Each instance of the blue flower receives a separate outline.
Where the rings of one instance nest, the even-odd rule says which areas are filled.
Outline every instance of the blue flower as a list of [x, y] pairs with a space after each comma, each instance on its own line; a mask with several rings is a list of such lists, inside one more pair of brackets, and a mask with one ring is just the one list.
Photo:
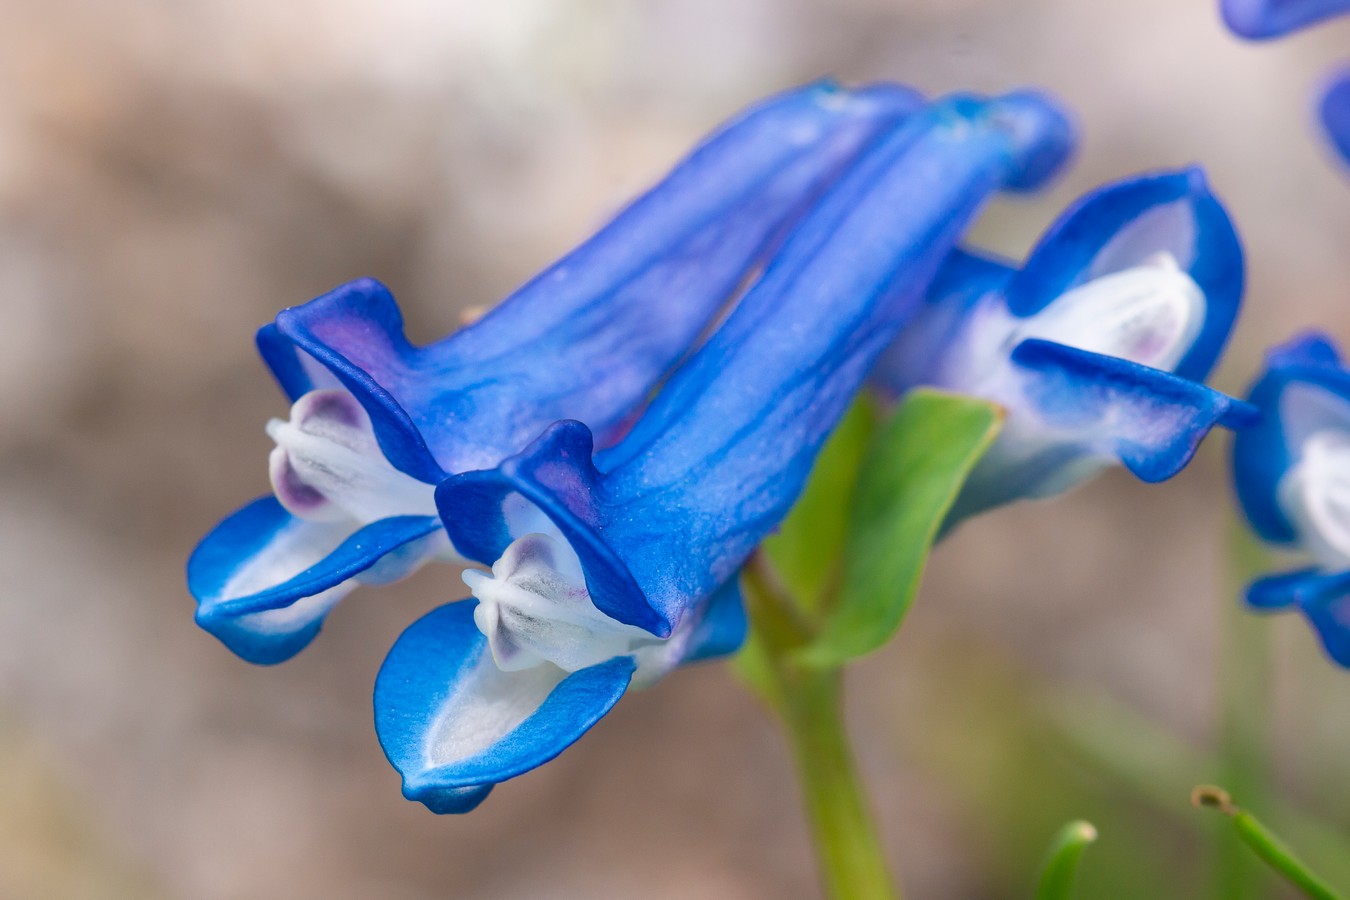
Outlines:
[[1350, 162], [1350, 68], [1342, 68], [1329, 79], [1323, 92], [1318, 111], [1326, 136], [1343, 161]]
[[378, 677], [375, 696], [377, 730], [388, 757], [404, 777], [404, 794], [439, 812], [463, 812], [479, 803], [495, 783], [537, 766], [564, 750], [616, 703], [631, 683], [649, 683], [680, 663], [737, 647], [745, 630], [735, 579], [747, 556], [785, 514], [801, 490], [820, 445], [844, 412], [875, 359], [920, 304], [927, 284], [987, 196], [1000, 187], [1032, 188], [1049, 176], [1066, 157], [1072, 134], [1056, 107], [1025, 92], [989, 101], [966, 96], [937, 101], [880, 140], [807, 215], [718, 331], [673, 377], [624, 440], [595, 454], [592, 430], [577, 421], [558, 421], [526, 448], [493, 469], [452, 476], [437, 489], [437, 503], [455, 546], [493, 571], [464, 574], [475, 599], [448, 605], [414, 624], [396, 643]]
[[1335, 16], [1350, 12], [1350, 0], [1221, 0], [1221, 12], [1228, 27], [1239, 36], [1255, 40], [1279, 37]]
[[1141, 176], [1099, 189], [1078, 201], [1046, 234], [1021, 268], [962, 251], [950, 256], [929, 292], [928, 303], [876, 368], [875, 380], [891, 396], [923, 384], [983, 397], [1003, 405], [1007, 413], [999, 438], [971, 475], [948, 520], [948, 527], [973, 514], [1021, 498], [1058, 494], [1117, 461], [1148, 483], [1168, 479], [1186, 465], [1213, 425], [1241, 426], [1254, 412], [1202, 383], [1218, 359], [1236, 318], [1243, 282], [1242, 254], [1232, 224], [1197, 169], [1174, 173]]
[[1233, 473], [1239, 503], [1254, 531], [1266, 542], [1306, 554], [1315, 563], [1312, 567], [1259, 579], [1247, 589], [1248, 604], [1256, 610], [1300, 609], [1316, 630], [1328, 654], [1341, 666], [1350, 667], [1350, 373], [1329, 339], [1315, 332], [1297, 338], [1269, 352], [1266, 369], [1252, 387], [1249, 399], [1262, 413], [1257, 425], [1236, 435], [1233, 450]]
[[400, 312], [388, 291], [373, 280], [355, 281], [305, 305], [284, 311], [258, 334], [258, 349], [293, 405], [288, 420], [272, 420], [266, 429], [277, 444], [269, 462], [273, 493], [232, 514], [206, 536], [188, 562], [188, 587], [198, 602], [197, 621], [243, 658], [258, 663], [279, 663], [311, 642], [329, 611], [356, 583], [381, 583], [403, 576], [427, 559], [463, 560], [445, 536], [434, 501], [434, 487], [449, 474], [495, 466], [556, 419], [584, 420], [606, 444], [620, 433], [659, 382], [822, 189], [877, 135], [911, 113], [922, 101], [908, 89], [886, 84], [851, 91], [824, 84], [798, 89], [750, 109], [700, 146], [660, 184], [627, 208], [593, 238], [524, 286], [480, 321], [428, 347], [412, 346], [405, 337]]

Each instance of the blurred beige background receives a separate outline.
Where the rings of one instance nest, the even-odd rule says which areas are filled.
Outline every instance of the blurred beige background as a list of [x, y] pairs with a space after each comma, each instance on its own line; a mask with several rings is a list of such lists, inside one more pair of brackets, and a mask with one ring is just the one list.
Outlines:
[[[197, 538], [223, 514], [266, 489], [264, 421], [286, 407], [251, 347], [252, 331], [277, 312], [360, 274], [381, 277], [400, 298], [416, 339], [452, 330], [463, 307], [492, 302], [580, 239], [716, 123], [753, 98], [822, 75], [905, 80], [931, 91], [1041, 84], [1076, 109], [1085, 135], [1078, 165], [1048, 196], [993, 209], [976, 232], [989, 247], [1020, 255], [1061, 205], [1092, 185], [1142, 169], [1203, 161], [1249, 244], [1250, 303], [1219, 384], [1241, 391], [1265, 346], [1312, 322], [1350, 340], [1350, 185], [1311, 129], [1312, 88], [1347, 47], [1350, 26], [1333, 26], [1265, 47], [1227, 37], [1209, 0], [660, 0], [440, 0], [232, 3], [225, 0], [7, 0], [0, 35], [0, 825], [0, 898], [35, 898], [808, 898], [817, 890], [786, 752], [772, 724], [719, 665], [682, 673], [622, 706], [557, 762], [502, 787], [471, 817], [437, 818], [403, 799], [371, 729], [369, 688], [386, 648], [415, 615], [464, 593], [453, 571], [432, 568], [394, 589], [354, 595], [302, 657], [269, 671], [242, 664], [193, 625], [181, 565]], [[1042, 702], [1070, 688], [1092, 708], [1119, 706], [1205, 754], [1216, 738], [1216, 631], [1231, 600], [1220, 574], [1224, 521], [1229, 509], [1220, 439], [1188, 473], [1162, 488], [1111, 475], [1057, 503], [1006, 510], [965, 527], [938, 551], [911, 621], [895, 644], [860, 667], [850, 683], [851, 712], [889, 841], [912, 898], [1027, 897], [1037, 854], [1061, 813], [1107, 816], [1100, 865], [1125, 874], [1119, 896], [1190, 896], [1201, 852], [1183, 797], [1150, 799], [1087, 765], [1042, 728]], [[1279, 650], [1282, 797], [1344, 826], [1350, 769], [1349, 675], [1325, 664], [1297, 621], [1270, 622]]]

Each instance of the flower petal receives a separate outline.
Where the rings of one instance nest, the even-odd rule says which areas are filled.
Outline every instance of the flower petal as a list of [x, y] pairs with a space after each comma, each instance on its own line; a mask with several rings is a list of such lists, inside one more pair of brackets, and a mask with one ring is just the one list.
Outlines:
[[1012, 361], [1029, 377], [1025, 390], [1043, 421], [1052, 428], [1076, 432], [1093, 451], [1112, 453], [1143, 482], [1160, 482], [1173, 476], [1188, 464], [1203, 438], [1218, 424], [1240, 429], [1254, 421], [1256, 414], [1254, 407], [1186, 378], [1114, 357], [1097, 354], [1053, 342], [1033, 339], [1022, 342], [1012, 352]]
[[1020, 271], [1007, 283], [1007, 308], [1019, 318], [1034, 315], [1064, 293], [1092, 279], [1137, 266], [1160, 253], [1168, 253], [1201, 289], [1206, 302], [1205, 319], [1198, 336], [1175, 370], [1182, 377], [1203, 381], [1218, 359], [1236, 318], [1243, 288], [1243, 262], [1240, 244], [1227, 213], [1210, 191], [1201, 170], [1196, 169], [1144, 176], [1112, 184], [1084, 196], [1049, 228]]
[[1343, 68], [1335, 73], [1324, 89], [1318, 108], [1319, 117], [1327, 137], [1343, 162], [1350, 163], [1350, 69]]
[[1293, 607], [1309, 607], [1322, 605], [1345, 596], [1350, 596], [1350, 572], [1326, 573], [1314, 568], [1307, 568], [1295, 571], [1268, 576], [1258, 579], [1249, 586], [1246, 593], [1246, 601], [1252, 608], [1260, 610], [1275, 610]]
[[879, 359], [871, 374], [872, 383], [882, 394], [892, 400], [897, 399], [909, 389], [930, 379], [979, 300], [991, 292], [1000, 291], [1017, 271], [1015, 265], [984, 253], [958, 248], [947, 255], [926, 293], [924, 307]]
[[1319, 430], [1350, 430], [1350, 374], [1343, 370], [1335, 347], [1320, 333], [1307, 333], [1271, 350], [1267, 356], [1267, 367], [1249, 391], [1248, 401], [1262, 412], [1254, 426], [1239, 432], [1233, 443], [1233, 473], [1236, 492], [1242, 509], [1257, 534], [1270, 543], [1291, 544], [1297, 540], [1297, 529], [1279, 500], [1279, 483], [1297, 461], [1303, 441]]
[[438, 518], [405, 516], [383, 520], [355, 531], [351, 524], [316, 522], [293, 517], [271, 496], [256, 500], [224, 520], [203, 539], [187, 562], [188, 589], [198, 601], [197, 622], [242, 658], [260, 665], [285, 661], [305, 647], [318, 632], [328, 611], [355, 586], [354, 577], [385, 577], [415, 566], [425, 556], [425, 547], [418, 544], [441, 531]]
[[631, 657], [616, 658], [569, 675], [549, 664], [511, 673], [498, 669], [472, 617], [476, 601], [464, 600], [438, 608], [410, 626], [393, 646], [377, 677], [374, 698], [376, 732], [388, 758], [404, 779], [404, 795], [438, 813], [463, 813], [478, 805], [494, 784], [537, 767], [565, 750], [611, 709], [627, 689], [635, 667]]
[[1329, 656], [1340, 666], [1350, 668], [1350, 571], [1328, 573], [1311, 568], [1259, 578], [1248, 586], [1245, 601], [1254, 611], [1267, 612], [1296, 608], [1302, 612], [1315, 631]]
[[683, 662], [691, 663], [714, 659], [730, 655], [738, 651], [743, 644], [748, 632], [748, 622], [739, 583], [739, 576], [730, 580], [714, 593], [705, 603], [698, 621], [690, 637]]
[[1350, 12], [1350, 3], [1345, 0], [1221, 0], [1221, 12], [1228, 27], [1241, 37], [1254, 40], [1268, 39], [1281, 36], [1334, 16]]
[[1301, 610], [1317, 634], [1325, 650], [1334, 662], [1344, 668], [1350, 668], [1350, 591], [1336, 598], [1319, 604], [1303, 606]]

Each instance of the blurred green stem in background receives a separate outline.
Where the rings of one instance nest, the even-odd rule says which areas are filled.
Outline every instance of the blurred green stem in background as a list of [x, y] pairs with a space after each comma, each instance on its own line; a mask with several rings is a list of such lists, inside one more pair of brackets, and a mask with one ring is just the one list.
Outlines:
[[1227, 791], [1212, 786], [1199, 786], [1191, 793], [1194, 806], [1218, 809], [1226, 816], [1234, 837], [1249, 848], [1273, 870], [1282, 876], [1305, 896], [1314, 900], [1344, 900], [1344, 898], [1310, 870], [1283, 841], [1251, 813], [1235, 805]]
[[[1267, 808], [1270, 800], [1273, 659], [1271, 622], [1248, 611], [1242, 600], [1248, 581], [1269, 568], [1269, 556], [1237, 515], [1230, 512], [1225, 521], [1225, 568], [1220, 608], [1219, 690], [1220, 694], [1219, 751], [1219, 780], [1256, 807]], [[1273, 886], [1268, 871], [1243, 847], [1231, 827], [1215, 827], [1211, 869], [1211, 895], [1217, 900], [1260, 900], [1271, 895]]]
[[1096, 828], [1086, 821], [1078, 820], [1067, 823], [1057, 834], [1047, 855], [1036, 896], [1037, 900], [1070, 900], [1080, 861], [1088, 846], [1095, 842], [1098, 836]]

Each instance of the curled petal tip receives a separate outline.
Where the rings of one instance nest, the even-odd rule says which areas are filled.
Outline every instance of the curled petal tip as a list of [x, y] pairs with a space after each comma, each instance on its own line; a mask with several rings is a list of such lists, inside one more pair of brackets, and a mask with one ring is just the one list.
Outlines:
[[411, 775], [403, 779], [402, 792], [405, 799], [423, 804], [429, 811], [437, 815], [453, 815], [471, 812], [479, 806], [491, 792], [494, 784], [463, 788], [449, 788], [437, 785], [432, 781], [418, 775]]
[[1197, 164], [1192, 164], [1178, 171], [1178, 176], [1184, 179], [1189, 194], [1193, 197], [1199, 197], [1211, 194], [1208, 177], [1203, 167]]
[[1058, 174], [1073, 153], [1077, 139], [1076, 129], [1066, 109], [1050, 95], [1034, 90], [1019, 90], [991, 100], [991, 115], [1008, 129], [1014, 140], [1012, 173], [1006, 182], [1010, 190], [1031, 191], [1041, 187]]

